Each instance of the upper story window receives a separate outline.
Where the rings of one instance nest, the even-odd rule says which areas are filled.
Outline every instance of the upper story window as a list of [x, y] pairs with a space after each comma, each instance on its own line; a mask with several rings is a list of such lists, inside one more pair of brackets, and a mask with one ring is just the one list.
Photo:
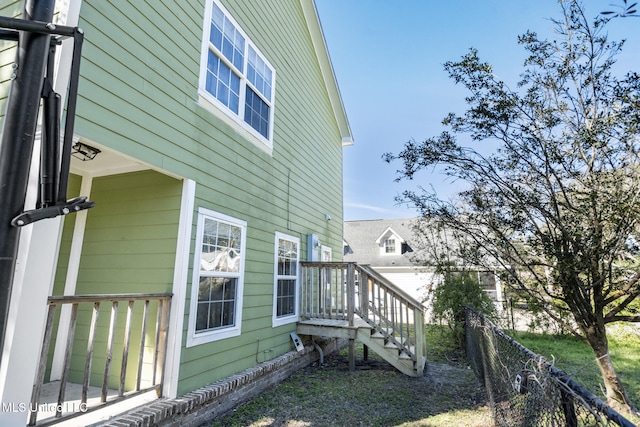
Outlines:
[[192, 286], [191, 309], [189, 324], [188, 346], [194, 345], [239, 335], [241, 330], [241, 318], [243, 287], [246, 223], [241, 221], [200, 207], [198, 218], [195, 261]]
[[201, 62], [200, 83], [200, 93], [204, 98], [220, 108], [225, 114], [270, 148], [272, 147], [273, 112], [275, 71], [265, 58], [243, 32], [223, 6], [216, 0], [208, 0], [205, 21]]
[[384, 250], [386, 254], [395, 254], [396, 252], [396, 244], [395, 239], [390, 238], [392, 239], [386, 239], [384, 242]]

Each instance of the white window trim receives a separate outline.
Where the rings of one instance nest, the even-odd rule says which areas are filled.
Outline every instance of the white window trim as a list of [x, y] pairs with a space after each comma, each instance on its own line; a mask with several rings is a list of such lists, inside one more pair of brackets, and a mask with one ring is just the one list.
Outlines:
[[[194, 253], [194, 260], [189, 319], [187, 339], [187, 347], [194, 346], [240, 335], [241, 331], [242, 311], [243, 303], [244, 272], [246, 252], [246, 234], [247, 222], [204, 208], [200, 207], [198, 210], [198, 216], [196, 236], [196, 245]], [[204, 229], [204, 219], [207, 218], [235, 226], [240, 227], [242, 238], [240, 250], [241, 251], [240, 272], [237, 285], [237, 289], [234, 326], [204, 332], [196, 333], [197, 304], [198, 300], [198, 286], [200, 278], [200, 262]]]
[[[382, 256], [392, 256], [401, 254], [402, 246], [405, 242], [391, 227], [387, 227], [387, 229], [376, 239], [376, 243], [379, 247], [379, 254]], [[395, 252], [386, 252], [386, 241], [394, 238], [395, 242]]]
[[[200, 105], [208, 110], [231, 126], [243, 136], [257, 146], [269, 154], [273, 152], [273, 131], [275, 107], [276, 73], [275, 69], [267, 59], [242, 29], [225, 7], [217, 0], [207, 0], [204, 13], [198, 90]], [[208, 55], [210, 48], [209, 36], [213, 2], [217, 5], [245, 39], [245, 71], [240, 77], [241, 82], [240, 87], [241, 98], [239, 104], [239, 111], [237, 115], [205, 89]], [[273, 73], [272, 90], [272, 97], [270, 105], [269, 132], [269, 138], [265, 137], [244, 121], [244, 105], [247, 82], [246, 73], [246, 68], [249, 46], [253, 48], [257, 55], [263, 60]]]
[[[321, 253], [320, 251], [321, 262], [331, 262], [332, 260], [332, 248], [328, 246], [322, 245], [321, 246]], [[327, 260], [322, 259], [322, 258], [325, 253], [328, 254], [329, 259]]]
[[[380, 250], [380, 256], [391, 256], [400, 255], [401, 253], [402, 244], [406, 242], [402, 239], [396, 234], [392, 232], [388, 232], [383, 235], [378, 239], [378, 243]], [[388, 240], [394, 240], [394, 252], [387, 252], [387, 244], [386, 244]]]
[[[398, 248], [398, 239], [393, 235], [389, 236], [383, 240], [382, 251], [383, 255], [395, 255], [399, 253]], [[388, 246], [387, 242], [391, 240], [393, 240], [393, 251], [387, 251]]]
[[[272, 327], [276, 327], [296, 322], [299, 320], [300, 282], [300, 238], [281, 233], [277, 231], [275, 235], [274, 276], [274, 293], [273, 304]], [[297, 265], [296, 272], [297, 272], [295, 292], [294, 313], [293, 315], [277, 317], [277, 310], [278, 284], [278, 259], [279, 241], [280, 239], [295, 242], [297, 246]]]

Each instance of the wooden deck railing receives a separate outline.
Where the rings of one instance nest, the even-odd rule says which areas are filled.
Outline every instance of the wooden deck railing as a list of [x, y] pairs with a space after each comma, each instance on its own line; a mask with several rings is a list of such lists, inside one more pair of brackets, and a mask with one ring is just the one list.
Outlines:
[[[80, 409], [76, 415], [96, 408], [87, 404], [90, 386], [101, 387], [98, 407], [156, 389], [159, 397], [162, 390], [170, 308], [172, 294], [158, 293], [153, 294], [134, 294], [51, 296], [48, 300], [48, 313], [39, 365], [31, 400], [29, 425], [36, 425], [38, 410], [41, 406], [41, 394], [44, 384], [51, 342], [57, 315], [66, 306], [71, 308], [69, 325], [60, 323], [55, 329], [66, 332], [64, 359], [58, 390], [55, 418], [60, 418], [67, 402], [66, 393], [72, 370], [76, 372], [75, 379], [83, 381], [79, 405], [73, 405]], [[99, 322], [101, 306], [111, 314], [108, 322]], [[108, 399], [108, 389], [113, 386], [117, 382], [117, 396]], [[131, 365], [137, 368], [134, 377], [126, 372]], [[85, 320], [85, 329], [77, 327], [79, 317]], [[140, 334], [139, 339], [132, 342], [131, 336], [133, 330]], [[151, 365], [151, 372], [143, 375], [143, 365]], [[154, 311], [156, 315], [154, 330], [149, 323]], [[106, 349], [104, 353], [98, 354], [94, 351], [97, 345]], [[119, 311], [124, 311], [124, 322], [118, 322]], [[129, 354], [132, 347], [137, 351], [137, 360]], [[127, 379], [136, 385], [126, 386]], [[115, 355], [120, 363], [112, 363]], [[116, 341], [116, 331], [122, 338]], [[96, 362], [105, 362], [96, 368]], [[100, 384], [95, 384], [97, 375]], [[77, 333], [79, 329], [86, 333]]]
[[354, 318], [356, 314], [389, 340], [409, 354], [414, 361], [421, 363], [426, 354], [423, 306], [416, 300], [369, 267], [352, 263], [330, 262], [302, 262], [301, 317], [347, 320], [350, 326], [354, 326]]

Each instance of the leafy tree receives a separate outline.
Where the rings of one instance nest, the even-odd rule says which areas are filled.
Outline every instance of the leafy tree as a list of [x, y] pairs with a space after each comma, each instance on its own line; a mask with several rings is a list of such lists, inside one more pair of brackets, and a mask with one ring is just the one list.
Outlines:
[[[480, 60], [473, 48], [457, 62], [446, 62], [445, 69], [454, 80], [468, 89], [467, 110], [463, 115], [449, 114], [442, 122], [451, 129], [422, 142], [409, 141], [398, 154], [385, 154], [386, 161], [402, 161], [398, 179], [413, 179], [421, 169], [437, 167], [452, 179], [465, 181], [469, 186], [454, 200], [441, 200], [434, 190], [405, 191], [399, 200], [414, 204], [425, 216], [439, 219], [446, 228], [462, 232], [471, 243], [460, 248], [477, 265], [499, 263], [509, 275], [510, 283], [536, 301], [547, 314], [566, 330], [580, 337], [592, 347], [601, 372], [609, 404], [621, 410], [635, 411], [616, 373], [609, 355], [606, 325], [618, 321], [640, 322], [640, 316], [636, 299], [640, 293], [640, 260], [629, 241], [640, 232], [640, 76], [634, 71], [618, 77], [614, 72], [615, 59], [625, 43], [608, 40], [604, 30], [610, 16], [600, 15], [591, 22], [578, 0], [559, 2], [563, 18], [552, 20], [557, 30], [557, 40], [542, 39], [532, 31], [520, 36], [518, 41], [528, 52], [519, 84], [514, 91], [495, 76], [490, 65]], [[467, 135], [476, 148], [465, 147], [457, 141], [456, 135]], [[500, 146], [490, 154], [481, 154], [487, 141], [497, 142]]]

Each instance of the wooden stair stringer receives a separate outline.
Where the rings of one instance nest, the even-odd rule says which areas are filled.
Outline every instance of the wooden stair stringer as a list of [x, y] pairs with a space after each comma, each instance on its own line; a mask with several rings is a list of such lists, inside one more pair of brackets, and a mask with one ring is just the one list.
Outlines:
[[356, 336], [357, 339], [401, 372], [406, 375], [413, 377], [417, 377], [418, 375], [414, 365], [414, 361], [409, 357], [402, 357], [403, 353], [396, 345], [390, 346], [388, 344], [388, 340], [381, 335], [379, 336], [372, 335], [372, 328], [358, 328]]
[[[373, 351], [401, 372], [406, 375], [413, 377], [417, 377], [419, 371], [412, 357], [406, 353], [389, 339], [389, 337], [358, 317], [353, 326], [349, 326], [347, 321], [342, 320], [322, 319], [311, 319], [299, 321], [297, 325], [297, 334], [304, 335], [356, 339]], [[425, 360], [423, 360], [422, 368], [424, 368]]]

